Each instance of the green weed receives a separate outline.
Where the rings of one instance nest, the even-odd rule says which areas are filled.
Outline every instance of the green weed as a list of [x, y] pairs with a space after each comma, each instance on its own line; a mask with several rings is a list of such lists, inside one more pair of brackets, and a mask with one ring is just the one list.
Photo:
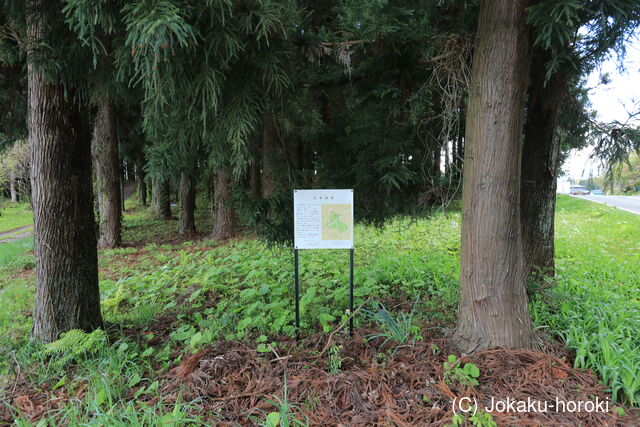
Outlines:
[[33, 224], [33, 215], [29, 203], [20, 203], [16, 204], [8, 201], [0, 201], [0, 233], [5, 232]]
[[461, 361], [454, 355], [449, 355], [447, 361], [444, 362], [443, 367], [443, 377], [445, 383], [451, 385], [458, 385], [463, 387], [472, 386], [476, 386], [479, 384], [477, 380], [480, 374], [478, 367], [472, 363], [466, 363], [461, 368]]
[[382, 303], [378, 301], [374, 303], [377, 307], [377, 311], [365, 311], [365, 314], [381, 328], [382, 332], [374, 334], [368, 337], [369, 340], [381, 337], [386, 338], [381, 345], [382, 348], [388, 341], [394, 341], [401, 345], [403, 345], [418, 334], [419, 329], [413, 324], [414, 314], [415, 308], [418, 300], [416, 300], [410, 314], [402, 313], [395, 317], [390, 313]]

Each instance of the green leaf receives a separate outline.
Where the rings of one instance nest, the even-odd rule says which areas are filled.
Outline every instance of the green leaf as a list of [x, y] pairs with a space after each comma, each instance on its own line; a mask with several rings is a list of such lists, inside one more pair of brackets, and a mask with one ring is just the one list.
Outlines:
[[52, 387], [52, 391], [53, 391], [65, 385], [66, 381], [66, 376], [61, 379]]
[[130, 388], [135, 386], [140, 383], [141, 379], [140, 375], [137, 373], [135, 373], [130, 379], [128, 382], [128, 387]]
[[275, 427], [279, 425], [282, 417], [281, 416], [278, 412], [272, 412], [268, 414], [266, 418], [266, 422], [267, 426], [271, 427]]
[[478, 378], [480, 374], [479, 368], [474, 364], [472, 363], [466, 363], [464, 366], [463, 371], [468, 375], [474, 378]]
[[256, 349], [257, 352], [262, 353], [269, 352], [270, 350], [269, 346], [263, 343], [262, 343], [258, 345]]

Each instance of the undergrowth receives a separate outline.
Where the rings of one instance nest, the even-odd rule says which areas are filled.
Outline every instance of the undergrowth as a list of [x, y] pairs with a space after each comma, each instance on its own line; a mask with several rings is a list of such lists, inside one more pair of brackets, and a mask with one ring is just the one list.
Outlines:
[[610, 388], [614, 402], [621, 399], [635, 406], [640, 406], [640, 276], [640, 216], [603, 205], [565, 196], [559, 196], [556, 220], [556, 278], [557, 286], [547, 293], [550, 297], [540, 296], [531, 304], [535, 322], [561, 337], [569, 348], [575, 352], [575, 368], [593, 370]]
[[[281, 335], [293, 336], [293, 261], [290, 249], [268, 248], [250, 237], [221, 244], [211, 239], [158, 243], [152, 241], [167, 230], [175, 234], [176, 221], [151, 220], [145, 209], [130, 207], [125, 217], [125, 236], [137, 246], [100, 251], [100, 266], [102, 309], [112, 339], [83, 352], [54, 354], [28, 341], [34, 292], [32, 275], [16, 275], [18, 269], [33, 267], [28, 243], [14, 253], [28, 261], [5, 267], [5, 279], [0, 279], [0, 376], [12, 385], [16, 369], [28, 374], [28, 382], [40, 388], [61, 390], [73, 397], [48, 417], [50, 424], [150, 425], [149, 420], [165, 419], [181, 424], [199, 424], [201, 420], [190, 415], [190, 402], [168, 404], [162, 401], [160, 376], [188, 354], [223, 339], [238, 339], [253, 344], [258, 352], [273, 353]], [[640, 217], [568, 197], [559, 197], [557, 217], [557, 285], [535, 297], [530, 306], [536, 325], [564, 339], [576, 355], [575, 367], [594, 370], [611, 389], [614, 398], [636, 405], [640, 402], [638, 391], [640, 372], [640, 325], [638, 291], [640, 287]], [[399, 218], [380, 228], [356, 226], [355, 306], [370, 298], [383, 302], [385, 309], [378, 328], [396, 344], [419, 338], [427, 329], [453, 326], [458, 299], [459, 213], [436, 214], [427, 220]], [[331, 332], [348, 317], [348, 251], [315, 250], [300, 253], [301, 321], [303, 336], [314, 331]], [[327, 353], [326, 369], [333, 374], [340, 372], [343, 359], [338, 346]], [[369, 317], [356, 315], [356, 329], [373, 325]], [[154, 323], [163, 317], [167, 330], [158, 330]], [[152, 405], [135, 404], [140, 400], [154, 400]], [[199, 213], [200, 221], [206, 221], [207, 213]]]
[[8, 200], [0, 198], [0, 233], [2, 233], [32, 224], [33, 220], [33, 215], [29, 203], [13, 203]]

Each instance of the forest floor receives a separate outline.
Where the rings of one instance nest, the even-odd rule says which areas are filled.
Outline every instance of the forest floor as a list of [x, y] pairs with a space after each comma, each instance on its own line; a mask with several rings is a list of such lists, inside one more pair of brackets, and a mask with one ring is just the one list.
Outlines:
[[[348, 336], [348, 257], [344, 251], [307, 251], [300, 254], [302, 331], [297, 342], [292, 322], [292, 256], [290, 250], [266, 247], [249, 235], [225, 243], [209, 239], [210, 217], [205, 208], [197, 212], [198, 235], [184, 236], [177, 233], [177, 222], [154, 219], [132, 199], [127, 202], [123, 248], [100, 251], [100, 285], [106, 332], [70, 333], [53, 345], [43, 347], [28, 341], [33, 294], [33, 258], [29, 238], [0, 246], [0, 423], [27, 425], [204, 425], [368, 425], [640, 425], [640, 373], [640, 217], [608, 207], [560, 196], [557, 214], [557, 276], [535, 292], [530, 305], [540, 344], [538, 351], [493, 349], [468, 356], [455, 352], [446, 335], [455, 322], [458, 295], [459, 253], [459, 212], [436, 213], [428, 218], [399, 218], [380, 228], [356, 226], [356, 305], [354, 337]], [[547, 411], [491, 410], [492, 398], [547, 403]], [[604, 411], [571, 411], [572, 402], [608, 402]], [[475, 414], [454, 413], [454, 403], [466, 397], [475, 402]]]
[[15, 204], [0, 200], [0, 243], [4, 243], [14, 241], [28, 236], [31, 232], [33, 219], [29, 203], [21, 203]]

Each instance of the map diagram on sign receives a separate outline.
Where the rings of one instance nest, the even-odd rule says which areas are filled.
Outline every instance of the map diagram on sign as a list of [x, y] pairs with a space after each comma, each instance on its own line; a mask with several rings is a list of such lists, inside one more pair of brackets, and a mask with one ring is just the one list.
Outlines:
[[352, 240], [352, 227], [351, 204], [321, 204], [321, 221], [322, 225], [321, 240]]

